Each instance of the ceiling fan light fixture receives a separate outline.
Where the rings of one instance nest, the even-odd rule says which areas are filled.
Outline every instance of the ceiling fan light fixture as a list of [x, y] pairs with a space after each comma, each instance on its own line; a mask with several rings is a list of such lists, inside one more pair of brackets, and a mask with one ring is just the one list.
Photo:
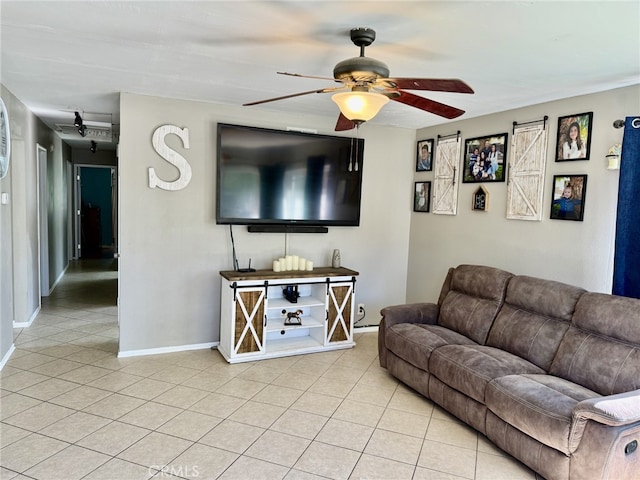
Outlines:
[[355, 122], [365, 122], [370, 120], [376, 116], [380, 110], [389, 100], [387, 96], [377, 93], [361, 91], [353, 91], [349, 92], [336, 93], [332, 96], [332, 100], [337, 104], [342, 114], [348, 119]]

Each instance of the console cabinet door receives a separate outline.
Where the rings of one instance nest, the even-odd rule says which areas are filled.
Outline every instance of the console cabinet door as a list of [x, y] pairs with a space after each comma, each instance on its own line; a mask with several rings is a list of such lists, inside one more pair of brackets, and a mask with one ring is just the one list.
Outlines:
[[266, 312], [266, 289], [262, 288], [257, 289], [253, 288], [242, 289], [240, 287], [235, 294], [234, 308], [233, 355], [247, 353], [255, 353], [264, 351]]
[[327, 324], [325, 340], [325, 344], [329, 344], [352, 340], [353, 318], [354, 283], [337, 283], [328, 285], [327, 294]]

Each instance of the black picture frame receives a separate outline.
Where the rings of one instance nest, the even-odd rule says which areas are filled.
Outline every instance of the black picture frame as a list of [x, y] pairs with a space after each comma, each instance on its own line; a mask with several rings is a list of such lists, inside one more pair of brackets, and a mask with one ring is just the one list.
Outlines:
[[507, 163], [507, 145], [508, 133], [500, 133], [467, 139], [466, 138], [463, 156], [463, 183], [500, 182], [504, 182], [506, 178]]
[[571, 174], [553, 175], [551, 209], [550, 218], [560, 220], [583, 221], [584, 216], [587, 180], [587, 175], [583, 174], [575, 175]]
[[[416, 156], [416, 163], [415, 172], [432, 171], [433, 167], [434, 149], [434, 139], [428, 139], [424, 140], [417, 141]], [[427, 149], [427, 156], [423, 158], [423, 149]]]
[[[558, 118], [558, 122], [556, 148], [556, 162], [583, 160], [589, 160], [590, 156], [590, 149], [592, 133], [593, 117], [593, 112], [582, 113], [564, 116]], [[578, 136], [576, 141], [571, 141], [570, 135], [572, 128], [574, 132], [578, 129]]]
[[413, 203], [413, 211], [416, 212], [428, 213], [430, 210], [431, 188], [431, 181], [420, 181], [414, 182]]

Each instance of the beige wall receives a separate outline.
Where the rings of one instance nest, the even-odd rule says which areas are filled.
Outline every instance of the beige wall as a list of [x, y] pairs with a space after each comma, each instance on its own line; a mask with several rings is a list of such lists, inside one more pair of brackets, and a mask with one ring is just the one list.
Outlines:
[[70, 155], [70, 149], [11, 93], [4, 86], [0, 86], [2, 97], [7, 107], [10, 120], [12, 146], [10, 167], [7, 176], [0, 181], [0, 191], [9, 193], [9, 203], [0, 207], [0, 361], [11, 348], [13, 337], [13, 322], [26, 323], [33, 319], [40, 306], [38, 223], [36, 145], [39, 144], [48, 150], [48, 162], [50, 169], [50, 198], [48, 215], [50, 228], [49, 257], [50, 286], [63, 274], [68, 264], [66, 227], [68, 185], [64, 174], [66, 162]]
[[[610, 293], [612, 283], [615, 224], [619, 171], [606, 171], [604, 157], [612, 144], [621, 142], [623, 130], [613, 128], [612, 121], [637, 113], [640, 106], [640, 85], [602, 93], [577, 97], [509, 111], [484, 117], [460, 121], [418, 131], [416, 140], [445, 136], [460, 129], [463, 147], [465, 139], [508, 131], [510, 143], [513, 122], [523, 123], [549, 116], [549, 138], [544, 190], [543, 220], [539, 222], [506, 219], [507, 183], [483, 183], [490, 195], [489, 212], [471, 211], [472, 195], [479, 185], [466, 183], [459, 184], [458, 214], [453, 216], [413, 213], [411, 219], [407, 281], [407, 302], [436, 301], [448, 267], [464, 263], [484, 264], [502, 268], [517, 274], [524, 274], [548, 278], [580, 286], [589, 290]], [[593, 124], [590, 160], [555, 163], [554, 158], [558, 116], [593, 111]], [[550, 215], [552, 177], [558, 174], [588, 174], [584, 218], [582, 222], [551, 220]], [[414, 173], [414, 180], [433, 180], [433, 173]]]
[[[157, 348], [218, 342], [219, 338], [220, 270], [232, 269], [232, 257], [228, 226], [215, 224], [216, 123], [221, 122], [284, 129], [288, 126], [317, 129], [319, 133], [332, 134], [336, 120], [309, 115], [300, 117], [266, 113], [246, 108], [121, 94], [121, 129], [119, 165], [120, 217], [119, 267], [120, 351], [125, 353]], [[404, 303], [411, 193], [408, 189], [411, 184], [415, 131], [366, 125], [360, 129], [360, 136], [365, 139], [364, 179], [360, 227], [332, 227], [328, 234], [274, 234], [248, 233], [245, 227], [235, 226], [234, 234], [239, 262], [246, 267], [249, 257], [256, 268], [270, 268], [272, 259], [283, 255], [286, 241], [290, 252], [311, 259], [318, 266], [329, 265], [333, 248], [341, 249], [343, 265], [361, 272], [356, 285], [356, 300], [367, 305], [367, 321], [379, 322], [379, 309], [387, 304]], [[159, 178], [169, 181], [176, 178], [178, 171], [153, 150], [151, 140], [154, 129], [166, 124], [189, 128], [190, 149], [185, 149], [176, 135], [167, 136], [167, 143], [190, 162], [193, 174], [190, 184], [184, 190], [168, 191], [148, 188], [148, 167], [154, 167]]]

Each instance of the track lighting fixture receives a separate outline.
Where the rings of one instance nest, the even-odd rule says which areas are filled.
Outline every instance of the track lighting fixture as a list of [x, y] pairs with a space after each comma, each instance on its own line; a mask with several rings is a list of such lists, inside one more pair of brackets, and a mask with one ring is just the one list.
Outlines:
[[85, 125], [81, 125], [78, 129], [79, 134], [83, 137], [86, 135], [86, 131], [87, 127]]
[[95, 141], [91, 141], [90, 151], [93, 153], [96, 153], [97, 149], [97, 143]]
[[76, 128], [80, 128], [83, 124], [83, 121], [80, 115], [79, 116], [79, 112], [75, 111], [77, 112], [74, 112], [75, 116], [74, 125]]

